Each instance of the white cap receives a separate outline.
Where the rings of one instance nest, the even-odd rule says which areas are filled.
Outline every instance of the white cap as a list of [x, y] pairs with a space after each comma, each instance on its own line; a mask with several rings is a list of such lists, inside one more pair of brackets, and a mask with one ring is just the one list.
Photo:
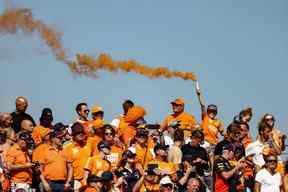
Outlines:
[[160, 181], [160, 185], [171, 184], [173, 185], [173, 182], [171, 180], [169, 176], [167, 176], [163, 177]]

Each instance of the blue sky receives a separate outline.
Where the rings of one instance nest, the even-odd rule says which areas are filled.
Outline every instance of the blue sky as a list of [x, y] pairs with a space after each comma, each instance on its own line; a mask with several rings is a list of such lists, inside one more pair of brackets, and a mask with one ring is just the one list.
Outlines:
[[[227, 125], [236, 113], [246, 106], [251, 106], [254, 110], [252, 125], [252, 134], [256, 134], [256, 123], [265, 112], [273, 113], [276, 117], [278, 126], [283, 130], [287, 127], [288, 121], [286, 108], [288, 95], [286, 84], [288, 80], [287, 72], [288, 50], [288, 1], [282, 0], [271, 1], [267, 0], [242, 1], [230, 0], [204, 1], [186, 0], [180, 1], [164, 0], [147, 0], [143, 1], [131, 0], [89, 0], [83, 1], [53, 0], [47, 1], [39, 0], [19, 1], [13, 0], [12, 6], [31, 8], [35, 17], [52, 26], [63, 34], [62, 42], [71, 57], [78, 52], [91, 54], [96, 56], [102, 52], [108, 53], [115, 59], [135, 59], [141, 63], [154, 67], [163, 66], [173, 70], [191, 71], [197, 74], [207, 104], [213, 103], [219, 105], [219, 117]], [[97, 79], [76, 76], [70, 73], [65, 64], [56, 61], [49, 50], [41, 40], [37, 34], [25, 35], [20, 31], [14, 35], [0, 34], [0, 80], [2, 87], [0, 94], [0, 101], [1, 111], [14, 111], [14, 98], [19, 95], [27, 96], [30, 102], [29, 112], [38, 120], [42, 107], [49, 107], [53, 109], [56, 121], [62, 121], [69, 124], [76, 116], [74, 110], [76, 104], [83, 101], [88, 102], [89, 106], [100, 105], [105, 109], [105, 115], [108, 122], [114, 117], [121, 113], [121, 102], [126, 99], [132, 99], [136, 104], [144, 106], [147, 111], [147, 119], [151, 122], [161, 122], [165, 116], [171, 112], [169, 102], [179, 96], [184, 97], [187, 103], [186, 110], [196, 116], [200, 121], [200, 109], [196, 96], [193, 82], [176, 79], [157, 79], [152, 80], [135, 74], [99, 72]], [[3, 13], [5, 1], [0, 1], [0, 11]]]

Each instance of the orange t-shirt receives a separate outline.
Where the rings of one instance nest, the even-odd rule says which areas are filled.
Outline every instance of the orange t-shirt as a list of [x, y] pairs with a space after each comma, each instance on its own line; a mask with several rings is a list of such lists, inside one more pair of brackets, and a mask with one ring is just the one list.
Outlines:
[[100, 172], [100, 174], [106, 171], [110, 171], [111, 167], [111, 163], [107, 160], [105, 160], [101, 159], [99, 155], [95, 155], [95, 156], [89, 158], [85, 166], [85, 169], [90, 171], [90, 174], [93, 175], [98, 175]]
[[176, 172], [176, 165], [171, 162], [167, 161], [151, 160], [153, 161], [151, 161], [147, 164], [156, 164], [158, 165], [158, 169], [161, 171], [163, 171], [167, 174], [171, 174]]
[[150, 148], [148, 146], [144, 147], [140, 146], [142, 145], [136, 144], [134, 148], [136, 149], [136, 162], [141, 164], [144, 168], [146, 166], [149, 161], [153, 160], [153, 157], [150, 151]]
[[150, 184], [146, 183], [146, 184], [143, 183], [140, 188], [139, 192], [154, 191], [152, 192], [160, 191], [160, 185], [155, 183], [156, 184]]
[[202, 122], [202, 126], [204, 134], [204, 136], [205, 140], [211, 144], [216, 145], [218, 142], [218, 136], [219, 132], [220, 132], [224, 131], [222, 123], [217, 119], [213, 120], [214, 119], [208, 118], [210, 117], [206, 114]]
[[73, 172], [74, 179], [80, 180], [83, 179], [84, 175], [84, 168], [87, 163], [89, 157], [91, 157], [92, 153], [92, 149], [88, 142], [84, 147], [79, 146], [76, 142], [71, 142], [64, 147], [65, 154], [67, 155], [67, 159], [71, 159], [72, 160]]
[[107, 159], [111, 164], [112, 169], [116, 169], [122, 158], [122, 153], [124, 152], [124, 148], [123, 150], [122, 148], [115, 145], [113, 145], [112, 144], [111, 149], [110, 155], [107, 155]]
[[38, 145], [34, 150], [32, 154], [32, 161], [35, 162], [39, 162], [41, 159], [45, 150], [47, 149], [45, 148], [49, 148], [49, 145], [45, 143], [41, 143], [43, 144]]
[[137, 132], [136, 128], [131, 126], [126, 122], [125, 121], [123, 118], [121, 121], [120, 119], [120, 122], [118, 132], [119, 135], [125, 145], [128, 146], [129, 142], [135, 137]]
[[[29, 157], [28, 154], [27, 154], [20, 149], [19, 145], [15, 144], [10, 148], [8, 150], [6, 156], [6, 160], [8, 165], [12, 164], [13, 165], [23, 165], [28, 163], [31, 162]], [[29, 168], [25, 169], [18, 170], [12, 171], [10, 171], [11, 175], [12, 178], [10, 179], [14, 182], [19, 183], [32, 183], [32, 170]]]
[[83, 126], [85, 134], [89, 135], [90, 131], [90, 128], [92, 128], [93, 124], [91, 121], [87, 121], [79, 120], [79, 119], [75, 121], [79, 123]]
[[50, 131], [50, 128], [47, 128], [41, 125], [39, 125], [35, 127], [34, 128], [31, 135], [36, 145], [40, 144], [41, 143], [43, 138], [42, 139], [43, 135], [44, 135], [48, 132], [46, 131]]
[[86, 192], [100, 192], [100, 191], [93, 187], [88, 187], [83, 191]]
[[67, 156], [63, 150], [58, 151], [51, 146], [49, 145], [43, 149], [42, 155], [38, 162], [42, 165], [43, 165], [43, 168], [42, 172], [45, 178], [49, 180], [66, 180], [67, 178], [67, 162], [72, 163], [72, 159], [67, 159]]
[[[191, 136], [191, 131], [193, 128], [197, 123], [196, 118], [192, 115], [189, 114], [185, 112], [183, 112], [177, 116], [173, 115], [173, 114], [166, 117], [163, 122], [161, 126], [163, 129], [167, 129], [169, 123], [173, 121], [180, 121], [180, 129], [184, 129], [184, 136], [187, 137]], [[187, 129], [189, 130], [186, 130]]]

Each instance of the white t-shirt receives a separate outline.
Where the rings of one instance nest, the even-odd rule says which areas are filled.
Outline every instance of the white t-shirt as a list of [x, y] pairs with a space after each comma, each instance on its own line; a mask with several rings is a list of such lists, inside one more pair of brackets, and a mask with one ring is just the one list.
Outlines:
[[261, 184], [260, 192], [280, 192], [281, 180], [281, 176], [278, 172], [273, 175], [272, 175], [264, 168], [263, 167], [256, 175], [256, 176], [255, 180]]
[[254, 163], [260, 167], [262, 167], [265, 163], [263, 156], [263, 152], [264, 144], [262, 143], [258, 140], [254, 141], [256, 142], [251, 143], [246, 147], [245, 152], [246, 156], [254, 155], [253, 156], [253, 163]]

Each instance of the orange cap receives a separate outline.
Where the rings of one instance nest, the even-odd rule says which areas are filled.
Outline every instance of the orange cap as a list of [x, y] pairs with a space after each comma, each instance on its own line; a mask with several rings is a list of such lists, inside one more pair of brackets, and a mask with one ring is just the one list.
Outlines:
[[184, 99], [182, 98], [176, 98], [175, 100], [171, 102], [171, 104], [184, 105], [185, 103]]
[[99, 106], [93, 106], [92, 109], [92, 113], [104, 112], [103, 108]]

